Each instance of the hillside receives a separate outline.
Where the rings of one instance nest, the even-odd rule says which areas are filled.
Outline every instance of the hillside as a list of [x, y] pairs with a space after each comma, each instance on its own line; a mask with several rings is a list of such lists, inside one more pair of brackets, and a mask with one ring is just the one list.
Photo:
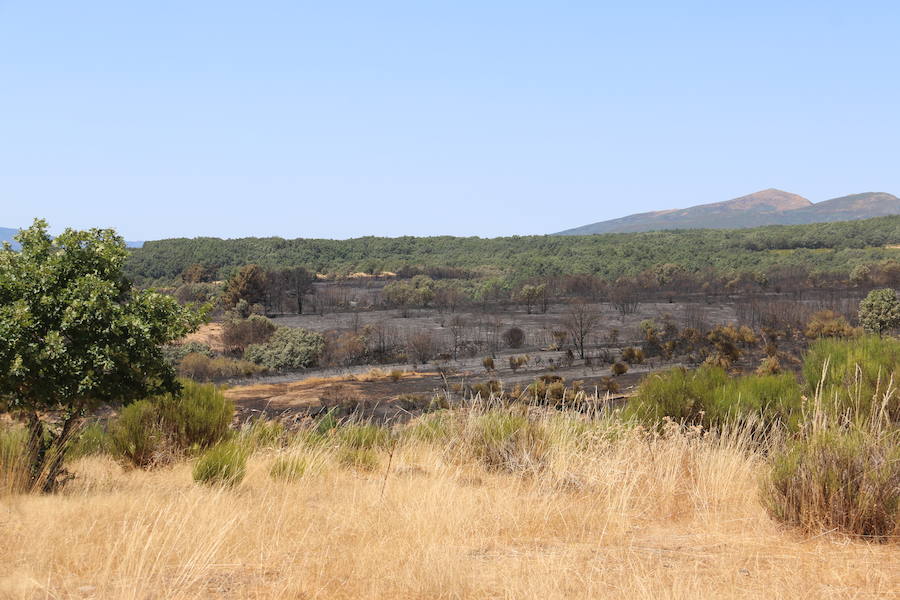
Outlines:
[[411, 237], [391, 238], [369, 237], [345, 240], [261, 238], [224, 239], [210, 238], [155, 240], [132, 252], [127, 267], [129, 275], [140, 284], [169, 285], [177, 281], [181, 272], [195, 262], [215, 268], [217, 279], [225, 279], [242, 265], [256, 263], [268, 268], [302, 266], [320, 273], [347, 274], [357, 272], [397, 271], [405, 267], [455, 267], [480, 275], [503, 275], [515, 278], [580, 273], [589, 273], [609, 279], [634, 274], [652, 266], [673, 262], [695, 272], [703, 269], [730, 270], [764, 269], [778, 265], [802, 265], [812, 270], [846, 272], [855, 265], [898, 257], [898, 250], [885, 247], [900, 244], [900, 215], [867, 220], [734, 230], [702, 229], [581, 236], [522, 236], [487, 239], [472, 237]]
[[875, 217], [900, 214], [900, 199], [890, 194], [877, 192], [857, 194], [814, 203], [798, 195], [775, 189], [768, 189], [728, 201], [700, 205], [682, 209], [674, 209], [636, 214], [561, 231], [558, 235], [580, 235], [606, 233], [638, 232], [671, 229], [695, 229], [699, 228], [730, 229], [770, 225], [805, 224], [866, 219]]

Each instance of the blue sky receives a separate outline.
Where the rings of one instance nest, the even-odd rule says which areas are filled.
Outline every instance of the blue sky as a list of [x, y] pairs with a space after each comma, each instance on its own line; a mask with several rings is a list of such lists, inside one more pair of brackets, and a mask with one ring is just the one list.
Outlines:
[[24, 226], [36, 215], [49, 219], [53, 228], [113, 226], [129, 239], [206, 235], [344, 238], [365, 235], [498, 235], [546, 233], [635, 212], [719, 201], [773, 186], [819, 200], [862, 191], [900, 192], [900, 2], [489, 2], [235, 2], [219, 1], [69, 2], [0, 0], [0, 226]]

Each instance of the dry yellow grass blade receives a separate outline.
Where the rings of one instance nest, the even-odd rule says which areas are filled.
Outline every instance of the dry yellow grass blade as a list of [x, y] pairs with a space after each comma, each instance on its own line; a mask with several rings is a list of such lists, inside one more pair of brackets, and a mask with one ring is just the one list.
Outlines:
[[[900, 598], [900, 547], [896, 544], [873, 544], [834, 534], [807, 537], [781, 528], [769, 519], [757, 498], [762, 459], [746, 448], [740, 437], [706, 438], [681, 433], [651, 441], [627, 433], [612, 440], [560, 435], [544, 467], [525, 476], [489, 470], [428, 443], [408, 442], [397, 445], [388, 474], [386, 452], [375, 472], [341, 467], [335, 455], [299, 447], [252, 456], [245, 481], [231, 490], [193, 484], [188, 463], [162, 470], [124, 472], [108, 458], [87, 458], [72, 466], [80, 475], [64, 494], [55, 496], [9, 496], [0, 501], [0, 598], [588, 598]], [[293, 481], [273, 480], [268, 469], [284, 453], [308, 456], [315, 466]]]

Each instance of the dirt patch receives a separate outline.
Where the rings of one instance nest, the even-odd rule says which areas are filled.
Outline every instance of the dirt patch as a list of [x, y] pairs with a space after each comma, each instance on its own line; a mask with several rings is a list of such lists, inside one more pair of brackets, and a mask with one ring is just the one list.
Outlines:
[[222, 353], [225, 349], [222, 340], [223, 327], [221, 323], [210, 323], [201, 326], [197, 331], [187, 336], [181, 340], [182, 343], [195, 342], [201, 343], [210, 347], [213, 351]]

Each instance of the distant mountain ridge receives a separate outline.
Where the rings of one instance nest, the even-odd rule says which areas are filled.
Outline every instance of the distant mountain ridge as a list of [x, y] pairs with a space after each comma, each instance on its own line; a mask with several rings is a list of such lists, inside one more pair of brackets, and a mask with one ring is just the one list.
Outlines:
[[560, 232], [556, 235], [581, 235], [607, 233], [641, 232], [654, 230], [708, 228], [717, 229], [731, 229], [783, 224], [809, 224], [813, 223], [858, 220], [900, 214], [900, 198], [884, 192], [873, 192], [856, 194], [813, 203], [804, 197], [777, 189], [768, 189], [727, 201], [695, 206], [683, 209], [673, 209], [636, 214], [582, 226]]
[[[18, 250], [19, 246], [17, 242], [15, 242], [14, 237], [19, 233], [19, 229], [0, 227], [0, 245], [1, 247], [3, 242], [9, 242], [14, 249]], [[126, 241], [126, 245], [130, 248], [139, 248], [143, 246], [144, 241]]]

